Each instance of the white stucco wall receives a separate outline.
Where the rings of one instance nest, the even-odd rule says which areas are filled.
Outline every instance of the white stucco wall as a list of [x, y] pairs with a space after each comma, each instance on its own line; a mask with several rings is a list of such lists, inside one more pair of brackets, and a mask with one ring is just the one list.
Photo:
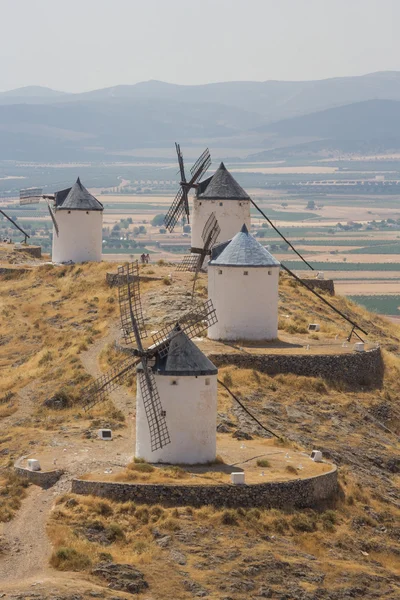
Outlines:
[[58, 263], [71, 261], [78, 263], [87, 261], [100, 262], [102, 258], [102, 227], [103, 215], [102, 211], [85, 211], [77, 210], [73, 211], [63, 210], [57, 210], [55, 216], [59, 230], [58, 237], [53, 226], [52, 261]]
[[[152, 463], [159, 462], [178, 464], [191, 464], [204, 463], [215, 460], [216, 454], [217, 384], [217, 375], [192, 377], [187, 376], [179, 377], [160, 375], [155, 374], [156, 381], [163, 409], [166, 413], [166, 420], [171, 442], [160, 450], [151, 452], [150, 436], [139, 384], [137, 388], [136, 429], [136, 447], [135, 456]], [[172, 381], [176, 381], [177, 385], [172, 385]], [[139, 373], [140, 377], [144, 377], [143, 373]], [[208, 379], [209, 385], [205, 385]]]
[[[210, 339], [233, 340], [269, 340], [277, 338], [278, 332], [278, 299], [279, 267], [221, 267], [209, 265], [208, 270], [208, 296], [212, 301], [216, 311], [218, 322], [207, 330]], [[249, 275], [244, 275], [245, 271]]]
[[202, 200], [194, 197], [193, 204], [193, 209], [191, 219], [191, 225], [192, 229], [191, 236], [191, 244], [192, 248], [202, 248], [204, 244], [201, 236], [205, 225], [210, 215], [214, 212], [219, 224], [221, 231], [217, 241], [219, 243], [227, 241], [233, 238], [245, 223], [250, 232], [251, 219], [250, 216], [250, 200]]

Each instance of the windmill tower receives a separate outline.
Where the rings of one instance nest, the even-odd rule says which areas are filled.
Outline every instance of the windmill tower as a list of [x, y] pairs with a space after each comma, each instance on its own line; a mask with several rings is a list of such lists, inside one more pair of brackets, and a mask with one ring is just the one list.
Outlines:
[[217, 369], [190, 339], [206, 331], [216, 320], [215, 310], [210, 301], [196, 306], [193, 310], [181, 316], [178, 323], [166, 327], [152, 335], [153, 343], [146, 350], [142, 341], [147, 335], [141, 304], [138, 267], [137, 263], [118, 268], [118, 289], [122, 329], [126, 345], [136, 344], [130, 356], [122, 361], [84, 390], [82, 396], [86, 411], [107, 398], [110, 392], [137, 373], [136, 456], [151, 462], [186, 463], [192, 464], [207, 462], [215, 459], [216, 451], [217, 381]]
[[211, 254], [211, 259], [208, 265], [208, 294], [218, 314], [218, 323], [214, 323], [208, 330], [208, 338], [218, 340], [269, 340], [277, 338], [278, 326], [278, 289], [280, 264], [248, 231], [247, 226], [243, 225], [240, 231], [230, 241], [215, 246]]
[[49, 213], [53, 223], [52, 261], [56, 263], [72, 262], [77, 263], [89, 261], [100, 262], [102, 257], [102, 234], [103, 206], [82, 184], [79, 178], [72, 187], [61, 190], [51, 194], [43, 194], [43, 188], [27, 188], [20, 191], [20, 205], [37, 204], [43, 199], [47, 202]]
[[250, 208], [251, 200], [249, 196], [237, 182], [222, 162], [214, 175], [200, 183], [197, 187], [193, 203], [191, 246], [191, 252], [201, 253], [202, 247], [202, 231], [211, 214], [214, 213], [219, 223], [221, 230], [219, 237], [220, 242], [228, 241], [239, 231], [244, 222], [250, 230]]
[[102, 238], [103, 206], [82, 184], [79, 178], [70, 190], [64, 190], [55, 194], [54, 212], [52, 216], [53, 224], [53, 235], [52, 260], [56, 263], [72, 262], [77, 263], [89, 261], [100, 262], [102, 257]]
[[[136, 457], [144, 459], [149, 462], [159, 462], [177, 464], [192, 464], [205, 463], [215, 460], [216, 454], [217, 380], [218, 370], [213, 364], [177, 325], [172, 332], [179, 333], [170, 342], [167, 354], [162, 357], [157, 353], [152, 370], [156, 387], [161, 398], [171, 442], [169, 445], [152, 452], [150, 433], [144, 405], [146, 401], [140, 384], [137, 391], [136, 426]], [[139, 380], [144, 377], [143, 367], [140, 363], [137, 370]]]

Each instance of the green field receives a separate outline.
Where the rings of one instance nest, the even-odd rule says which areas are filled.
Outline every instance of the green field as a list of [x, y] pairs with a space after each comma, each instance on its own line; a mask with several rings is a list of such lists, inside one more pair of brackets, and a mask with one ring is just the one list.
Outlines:
[[[376, 272], [385, 271], [400, 271], [400, 262], [392, 263], [360, 263], [338, 262], [315, 262], [311, 260], [310, 263], [316, 271], [378, 271]], [[292, 270], [305, 270], [307, 267], [302, 261], [284, 261], [285, 266]]]
[[400, 295], [356, 295], [354, 296], [347, 296], [350, 300], [363, 306], [370, 311], [380, 314], [389, 315], [400, 315]]

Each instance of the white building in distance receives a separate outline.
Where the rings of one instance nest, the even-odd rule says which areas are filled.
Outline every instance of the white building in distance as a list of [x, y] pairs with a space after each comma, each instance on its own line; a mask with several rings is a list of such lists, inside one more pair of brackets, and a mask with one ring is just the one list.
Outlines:
[[154, 367], [152, 368], [156, 385], [165, 416], [171, 442], [160, 449], [152, 451], [149, 428], [145, 411], [139, 378], [144, 377], [142, 364], [137, 367], [138, 375], [136, 417], [136, 447], [135, 456], [151, 463], [192, 464], [200, 464], [214, 461], [216, 457], [217, 384], [217, 369], [213, 364], [189, 338], [186, 333], [182, 332], [171, 340], [167, 356], [161, 358], [157, 354]]
[[269, 340], [276, 339], [278, 334], [278, 292], [280, 263], [249, 233], [247, 228], [244, 224], [242, 228], [230, 241], [214, 247], [208, 267], [208, 297], [212, 300], [219, 321], [208, 329], [208, 338], [216, 340]]
[[100, 262], [102, 258], [102, 240], [103, 206], [82, 184], [79, 178], [71, 188], [55, 193], [54, 217], [58, 228], [58, 234], [53, 222], [52, 262], [57, 263], [71, 262], [78, 263], [89, 261]]
[[191, 241], [191, 252], [199, 252], [203, 249], [202, 231], [211, 213], [215, 213], [216, 218], [221, 228], [220, 234], [218, 238], [218, 242], [224, 242], [232, 238], [240, 229], [244, 222], [250, 230], [250, 197], [237, 182], [222, 162], [214, 175], [199, 184], [193, 202]]

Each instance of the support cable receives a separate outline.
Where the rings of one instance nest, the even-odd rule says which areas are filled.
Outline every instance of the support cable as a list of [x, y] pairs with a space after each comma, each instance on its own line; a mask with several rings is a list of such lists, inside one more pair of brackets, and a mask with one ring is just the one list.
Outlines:
[[[281, 263], [281, 267], [290, 275], [297, 281], [301, 284], [338, 314], [353, 326], [353, 330], [356, 328], [366, 335], [368, 335], [368, 333], [337, 308], [318, 293], [310, 286], [303, 280], [296, 275], [289, 269], [285, 265]], [[357, 335], [355, 331], [352, 331]]]
[[268, 222], [270, 225], [278, 234], [290, 247], [299, 257], [311, 270], [314, 270], [310, 263], [307, 262], [307, 261], [294, 247], [285, 237], [272, 222], [267, 216], [250, 197], [250, 200], [253, 205], [262, 215]]
[[278, 439], [282, 438], [281, 437], [281, 436], [275, 433], [271, 430], [267, 428], [253, 415], [233, 393], [221, 380], [217, 379], [218, 382], [232, 397], [249, 416], [264, 430]]

